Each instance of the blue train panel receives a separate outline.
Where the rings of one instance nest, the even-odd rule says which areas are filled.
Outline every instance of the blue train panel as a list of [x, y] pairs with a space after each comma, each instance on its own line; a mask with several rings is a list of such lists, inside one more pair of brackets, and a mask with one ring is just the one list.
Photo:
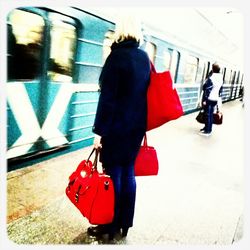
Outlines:
[[[110, 50], [114, 28], [114, 23], [88, 12], [72, 7], [52, 9], [31, 7], [15, 9], [10, 12], [7, 19], [8, 35], [8, 53], [7, 116], [8, 149], [7, 156], [9, 163], [23, 158], [27, 165], [31, 161], [26, 157], [37, 156], [37, 160], [42, 160], [41, 156], [46, 153], [48, 158], [93, 144], [94, 135], [92, 131], [99, 94], [98, 81], [103, 64]], [[157, 71], [169, 70], [186, 114], [198, 109], [200, 97], [202, 93], [202, 85], [206, 78], [213, 62], [218, 60], [203, 55], [201, 51], [197, 51], [185, 48], [185, 44], [181, 47], [169, 41], [159, 34], [145, 26], [144, 33], [144, 42], [141, 46], [148, 54], [150, 59], [154, 62]], [[243, 73], [225, 65], [223, 69], [225, 81], [223, 88], [222, 98], [223, 102], [232, 100], [241, 97], [243, 82]]]

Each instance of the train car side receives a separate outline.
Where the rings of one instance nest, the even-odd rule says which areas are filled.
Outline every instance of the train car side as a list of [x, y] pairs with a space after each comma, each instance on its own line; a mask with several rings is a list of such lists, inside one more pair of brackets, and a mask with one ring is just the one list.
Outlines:
[[[9, 13], [7, 22], [8, 26], [8, 65], [7, 102], [8, 122], [7, 126], [8, 134], [8, 150], [7, 154], [9, 170], [51, 157], [93, 144], [94, 135], [91, 131], [95, 115], [99, 93], [98, 79], [104, 62], [110, 51], [111, 38], [114, 28], [113, 22], [85, 11], [70, 7], [55, 10], [46, 8], [25, 8], [15, 9]], [[212, 64], [217, 59], [169, 42], [145, 27], [144, 34], [144, 42], [142, 46], [156, 66], [157, 71], [170, 70], [176, 88], [179, 94], [185, 113], [192, 112], [198, 110], [202, 84], [207, 76]], [[223, 62], [224, 83], [223, 88], [223, 102], [233, 100], [241, 96], [240, 91], [243, 85], [244, 73]]]

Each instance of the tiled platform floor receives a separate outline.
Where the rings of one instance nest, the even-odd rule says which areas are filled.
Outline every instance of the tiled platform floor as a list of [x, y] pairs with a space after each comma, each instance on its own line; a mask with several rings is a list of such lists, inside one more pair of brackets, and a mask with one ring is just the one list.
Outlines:
[[[214, 125], [213, 134], [209, 137], [203, 137], [197, 133], [202, 126], [195, 121], [196, 112], [182, 117], [148, 133], [148, 143], [157, 149], [160, 166], [159, 175], [155, 177], [137, 177], [137, 199], [134, 226], [130, 231], [126, 239], [116, 239], [115, 244], [130, 245], [204, 245], [230, 245], [236, 241], [240, 240], [243, 234], [244, 184], [243, 168], [244, 158], [244, 109], [240, 100], [223, 104], [224, 124], [219, 126]], [[105, 238], [96, 240], [87, 236], [86, 230], [89, 225], [87, 221], [70, 202], [65, 195], [64, 191], [68, 181], [68, 177], [82, 159], [87, 157], [92, 147], [88, 147], [41, 163], [7, 173], [7, 236], [11, 242], [19, 244], [95, 244], [102, 244], [107, 243]]]

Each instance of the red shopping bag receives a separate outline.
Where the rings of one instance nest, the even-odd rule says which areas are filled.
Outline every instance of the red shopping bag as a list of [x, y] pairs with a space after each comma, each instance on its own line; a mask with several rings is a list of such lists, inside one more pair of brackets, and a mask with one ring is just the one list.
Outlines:
[[148, 147], [146, 134], [145, 133], [143, 145], [141, 146], [138, 154], [136, 158], [134, 170], [135, 172], [135, 176], [140, 176], [157, 175], [158, 173], [158, 167], [159, 169], [158, 162], [157, 153], [153, 146], [149, 146]]
[[169, 71], [158, 73], [156, 71], [153, 64], [151, 62], [151, 68], [150, 83], [148, 88], [147, 97], [147, 107], [148, 111], [147, 118], [147, 131], [158, 127], [170, 121], [178, 118], [183, 115], [183, 109], [177, 91], [173, 87], [172, 79]]
[[[113, 219], [114, 215], [114, 190], [113, 183], [110, 177], [103, 173], [99, 173], [97, 169], [97, 162], [99, 150], [93, 149], [88, 159], [83, 161], [79, 164], [77, 168], [70, 176], [68, 185], [66, 189], [66, 194], [72, 203], [77, 207], [84, 217], [88, 219], [91, 224], [104, 224], [111, 223]], [[94, 152], [96, 152], [95, 160], [93, 164], [89, 159]]]

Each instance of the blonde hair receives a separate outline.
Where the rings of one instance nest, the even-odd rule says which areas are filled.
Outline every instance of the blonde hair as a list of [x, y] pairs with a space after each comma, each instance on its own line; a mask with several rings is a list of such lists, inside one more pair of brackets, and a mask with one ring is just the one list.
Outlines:
[[134, 39], [139, 42], [142, 38], [141, 21], [137, 17], [130, 15], [121, 15], [119, 19], [116, 23], [115, 33], [114, 36], [114, 41], [118, 43], [119, 42], [121, 42], [127, 39]]

